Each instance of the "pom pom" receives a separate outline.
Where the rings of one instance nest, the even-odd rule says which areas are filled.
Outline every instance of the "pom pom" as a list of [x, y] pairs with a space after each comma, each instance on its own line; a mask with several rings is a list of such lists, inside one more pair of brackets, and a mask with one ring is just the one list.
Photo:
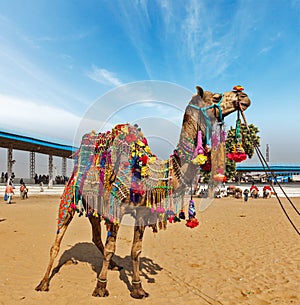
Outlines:
[[235, 91], [239, 91], [239, 92], [244, 90], [243, 86], [237, 85], [238, 86], [234, 86], [233, 89]]
[[202, 154], [198, 154], [193, 160], [192, 158], [192, 163], [196, 165], [201, 165], [205, 164], [205, 163], [207, 160], [207, 156], [206, 156]]
[[164, 213], [165, 211], [166, 210], [162, 207], [157, 207], [156, 210], [157, 213]]
[[176, 222], [181, 222], [181, 219], [176, 215], [175, 214], [173, 221]]
[[233, 152], [234, 153], [229, 153], [228, 152], [227, 157], [237, 163], [246, 160], [247, 156], [245, 153]]
[[222, 174], [217, 174], [213, 176], [213, 179], [217, 182], [226, 182], [226, 176]]
[[179, 218], [185, 220], [186, 217], [184, 212], [182, 209], [179, 214]]
[[201, 169], [204, 171], [211, 171], [211, 163], [209, 162], [204, 163], [206, 164], [201, 165]]
[[186, 220], [186, 226], [192, 228], [194, 228], [199, 225], [199, 220], [198, 222], [197, 218], [194, 218]]
[[170, 216], [168, 219], [168, 220], [171, 224], [174, 220], [174, 216]]

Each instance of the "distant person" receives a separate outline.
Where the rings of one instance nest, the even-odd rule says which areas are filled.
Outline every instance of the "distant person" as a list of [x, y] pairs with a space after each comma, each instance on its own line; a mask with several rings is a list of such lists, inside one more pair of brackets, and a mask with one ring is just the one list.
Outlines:
[[5, 179], [5, 176], [3, 171], [1, 174], [1, 183], [4, 183]]
[[8, 183], [9, 181], [9, 184], [13, 187], [11, 188], [15, 189], [14, 183], [14, 179], [11, 177], [10, 176]]
[[6, 172], [5, 175], [5, 183], [7, 183], [8, 179], [8, 172]]
[[40, 192], [43, 192], [44, 190], [44, 185], [42, 180], [39, 185], [40, 185]]
[[5, 193], [7, 196], [7, 203], [10, 204], [11, 204], [12, 200], [12, 197], [14, 193], [13, 187], [11, 183], [9, 182], [6, 187], [5, 192]]
[[20, 184], [21, 186], [24, 182], [23, 178], [21, 178], [20, 180]]
[[22, 198], [23, 199], [28, 198], [28, 189], [25, 184], [24, 182], [22, 185], [21, 183], [20, 190], [20, 194]]
[[244, 202], [247, 202], [248, 200], [249, 194], [249, 190], [247, 189], [245, 189], [243, 193], [244, 197]]

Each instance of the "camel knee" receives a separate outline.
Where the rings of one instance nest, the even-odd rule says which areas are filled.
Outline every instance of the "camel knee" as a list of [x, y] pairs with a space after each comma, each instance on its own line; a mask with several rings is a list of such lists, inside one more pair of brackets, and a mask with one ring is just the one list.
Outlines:
[[56, 257], [58, 254], [60, 247], [57, 245], [53, 245], [50, 250], [50, 256], [54, 258], [56, 258]]
[[132, 251], [131, 254], [132, 259], [136, 261], [137, 259], [138, 261], [139, 256], [140, 256], [142, 251], [140, 250], [138, 251]]
[[108, 240], [104, 248], [104, 252], [103, 255], [105, 260], [108, 261], [111, 259], [115, 252], [116, 246], [116, 240], [114, 238], [110, 238], [112, 239]]
[[104, 259], [108, 261], [111, 259], [115, 252], [115, 245], [109, 247], [105, 247], [104, 252]]

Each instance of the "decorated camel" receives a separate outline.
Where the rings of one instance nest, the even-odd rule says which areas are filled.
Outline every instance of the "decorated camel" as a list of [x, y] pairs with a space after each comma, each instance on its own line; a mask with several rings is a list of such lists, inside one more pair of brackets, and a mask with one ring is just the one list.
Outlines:
[[[155, 233], [160, 229], [165, 228], [167, 222], [176, 222], [186, 218], [183, 211], [185, 191], [190, 186], [200, 166], [205, 170], [210, 170], [214, 181], [222, 181], [224, 174], [225, 146], [224, 141], [223, 118], [233, 112], [239, 110], [244, 110], [251, 104], [248, 96], [242, 92], [242, 88], [238, 86], [232, 91], [221, 94], [208, 92], [197, 86], [197, 92], [186, 107], [178, 145], [168, 160], [160, 160], [151, 151], [146, 140], [139, 127], [125, 124], [115, 126], [112, 131], [101, 133], [92, 132], [83, 136], [80, 148], [75, 155], [75, 164], [73, 172], [65, 188], [60, 201], [58, 220], [58, 228], [55, 241], [50, 251], [50, 260], [44, 276], [36, 290], [41, 291], [48, 291], [51, 271], [63, 237], [76, 212], [87, 216], [92, 226], [92, 240], [103, 255], [103, 264], [92, 296], [108, 297], [107, 282], [107, 275], [108, 269], [121, 269], [112, 259], [115, 252], [117, 234], [123, 215], [129, 212], [135, 219], [133, 242], [131, 252], [133, 267], [132, 290], [130, 295], [134, 298], [143, 298], [149, 295], [142, 287], [139, 271], [139, 260], [142, 249], [142, 241], [145, 228], [150, 225]], [[101, 222], [105, 223], [107, 230], [107, 237], [104, 247], [101, 238]], [[186, 225], [193, 227], [193, 217], [189, 217]], [[193, 211], [193, 204], [188, 212]]]

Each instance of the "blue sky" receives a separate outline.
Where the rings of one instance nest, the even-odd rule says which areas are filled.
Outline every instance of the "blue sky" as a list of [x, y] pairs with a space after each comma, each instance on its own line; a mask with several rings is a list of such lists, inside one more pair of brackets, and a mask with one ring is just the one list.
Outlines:
[[[217, 92], [230, 91], [234, 85], [242, 84], [253, 103], [246, 113], [248, 122], [259, 126], [263, 153], [267, 143], [270, 147], [271, 163], [299, 163], [300, 148], [299, 137], [300, 90], [300, 1], [295, 0], [225, 1], [218, 0], [178, 1], [165, 0], [157, 1], [102, 1], [84, 0], [80, 1], [0, 0], [0, 102], [1, 112], [0, 129], [64, 143], [72, 145], [83, 119], [96, 108], [100, 113], [93, 113], [103, 123], [109, 117], [114, 119], [111, 123], [139, 121], [144, 131], [143, 121], [147, 127], [144, 135], [151, 134], [151, 127], [160, 125], [144, 118], [166, 118], [170, 136], [178, 136], [182, 114], [178, 109], [184, 109], [196, 85], [202, 86], [205, 90]], [[132, 101], [148, 101], [148, 105], [140, 104], [136, 107], [124, 107], [131, 101], [118, 102], [118, 94], [123, 93], [118, 88], [140, 81], [153, 81], [166, 82], [166, 92], [162, 88], [157, 97], [149, 96], [142, 90]], [[154, 102], [164, 100], [169, 105], [164, 111]], [[175, 94], [169, 84], [182, 88], [182, 95]], [[226, 126], [234, 124], [235, 116], [231, 116]], [[114, 96], [116, 102], [106, 98]]]

